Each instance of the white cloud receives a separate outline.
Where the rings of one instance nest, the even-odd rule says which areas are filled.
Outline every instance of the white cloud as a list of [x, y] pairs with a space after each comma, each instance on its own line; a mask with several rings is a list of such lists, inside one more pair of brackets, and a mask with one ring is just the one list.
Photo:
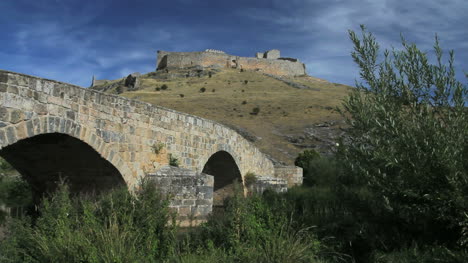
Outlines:
[[376, 37], [382, 49], [401, 48], [400, 33], [402, 33], [409, 42], [415, 42], [421, 50], [431, 50], [434, 42], [434, 34], [438, 33], [443, 48], [449, 49], [454, 48], [460, 49], [458, 53], [468, 53], [467, 46], [468, 46], [466, 16], [468, 12], [468, 6], [464, 0], [449, 0], [445, 1], [425, 0], [396, 1], [386, 0], [369, 0], [363, 1], [352, 0], [348, 1], [331, 1], [326, 6], [317, 1], [311, 1], [275, 2], [276, 10], [256, 8], [256, 9], [249, 8], [239, 11], [239, 15], [261, 23], [274, 23], [283, 34], [269, 34], [273, 41], [284, 42], [284, 39], [293, 39], [297, 43], [302, 42], [302, 49], [296, 53], [307, 63], [309, 73], [320, 77], [341, 79], [345, 78], [350, 79], [358, 76], [356, 69], [351, 60], [350, 55], [352, 44], [348, 37], [348, 29], [359, 31], [359, 24], [365, 24]]

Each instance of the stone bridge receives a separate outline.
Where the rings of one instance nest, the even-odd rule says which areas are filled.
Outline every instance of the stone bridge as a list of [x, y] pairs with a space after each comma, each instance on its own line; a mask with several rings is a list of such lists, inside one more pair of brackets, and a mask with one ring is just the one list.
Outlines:
[[[245, 174], [252, 173], [257, 175], [257, 181], [268, 184], [280, 184], [286, 180], [291, 185], [302, 181], [302, 171], [294, 167], [274, 167], [273, 163], [254, 146], [235, 131], [213, 121], [157, 106], [64, 83], [6, 71], [0, 71], [0, 155], [16, 168], [31, 184], [36, 192], [42, 193], [54, 187], [60, 178], [65, 178], [70, 184], [73, 191], [99, 191], [119, 185], [127, 185], [130, 190], [137, 186], [141, 179], [148, 175], [160, 176], [160, 182], [168, 188], [175, 190], [176, 194], [185, 193], [173, 206], [182, 206], [185, 201], [192, 207], [200, 199], [205, 199], [205, 204], [217, 194], [223, 197], [233, 181], [238, 180], [242, 185]], [[170, 158], [178, 160], [180, 169], [169, 169]], [[193, 201], [184, 200], [192, 193]], [[184, 175], [195, 180], [184, 181]], [[197, 188], [190, 184], [198, 184]]]

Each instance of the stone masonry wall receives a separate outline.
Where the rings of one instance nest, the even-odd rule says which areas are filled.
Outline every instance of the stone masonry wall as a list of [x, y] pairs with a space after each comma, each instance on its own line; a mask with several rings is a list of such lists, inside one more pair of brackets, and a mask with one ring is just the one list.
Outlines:
[[[218, 151], [226, 151], [232, 156], [238, 166], [242, 176], [249, 172], [262, 176], [274, 176], [274, 168], [272, 162], [253, 145], [236, 132], [216, 122], [161, 107], [63, 83], [6, 71], [0, 71], [0, 149], [19, 140], [46, 133], [63, 133], [79, 139], [92, 147], [104, 158], [114, 165], [121, 174], [130, 189], [134, 186], [147, 174], [155, 171], [168, 164], [167, 154], [170, 153], [179, 159], [181, 167], [201, 172], [208, 159]], [[160, 150], [155, 151], [154, 145], [164, 145]]]
[[212, 212], [213, 198], [213, 189], [214, 183], [213, 176], [202, 173], [198, 173], [191, 170], [170, 166], [164, 166], [161, 169], [154, 173], [149, 173], [147, 178], [154, 181], [158, 186], [162, 193], [170, 195], [170, 207], [178, 213], [178, 219], [181, 226], [187, 226], [191, 224], [197, 225], [206, 220], [208, 215]]
[[265, 58], [261, 59], [246, 57], [240, 57], [238, 61], [239, 64], [242, 69], [251, 70], [257, 70], [263, 73], [276, 75], [279, 76], [294, 76], [305, 75], [306, 73], [304, 64], [299, 62], [294, 62], [283, 60], [279, 60], [267, 59]]
[[[211, 66], [225, 68], [240, 68], [248, 70], [257, 70], [264, 73], [282, 76], [293, 76], [304, 75], [306, 74], [305, 65], [298, 61], [294, 61], [278, 59], [274, 59], [251, 57], [239, 57], [223, 53], [203, 52], [174, 52], [158, 51], [157, 62], [157, 69], [172, 68], [183, 68], [196, 66], [209, 67]], [[272, 55], [276, 58], [275, 54], [279, 56], [279, 50], [277, 53], [273, 52]]]
[[258, 176], [256, 179], [256, 182], [249, 186], [248, 185], [249, 192], [256, 193], [262, 193], [266, 190], [272, 190], [279, 193], [288, 191], [287, 190], [287, 186], [288, 187], [286, 179], [273, 177]]
[[278, 178], [286, 179], [288, 188], [298, 185], [302, 185], [303, 181], [303, 170], [301, 167], [293, 166], [275, 166], [275, 177]]

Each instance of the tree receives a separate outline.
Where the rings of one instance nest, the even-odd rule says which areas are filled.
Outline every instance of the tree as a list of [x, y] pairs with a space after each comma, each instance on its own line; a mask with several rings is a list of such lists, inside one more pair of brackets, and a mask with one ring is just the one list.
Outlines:
[[349, 126], [350, 141], [340, 143], [339, 157], [347, 169], [348, 183], [367, 186], [386, 216], [419, 239], [450, 242], [461, 237], [461, 224], [466, 218], [464, 213], [468, 210], [468, 150], [468, 117], [467, 102], [468, 88], [455, 78], [453, 50], [449, 52], [448, 66], [442, 59], [443, 52], [436, 35], [434, 48], [436, 64], [430, 64], [427, 54], [419, 50], [415, 44], [408, 44], [402, 36], [402, 50], [384, 50], [383, 59], [379, 59], [379, 46], [374, 36], [361, 25], [362, 35], [360, 39], [354, 31], [349, 31], [349, 35], [354, 45], [353, 59], [360, 69], [361, 83], [356, 82], [356, 87], [345, 101], [341, 110]]

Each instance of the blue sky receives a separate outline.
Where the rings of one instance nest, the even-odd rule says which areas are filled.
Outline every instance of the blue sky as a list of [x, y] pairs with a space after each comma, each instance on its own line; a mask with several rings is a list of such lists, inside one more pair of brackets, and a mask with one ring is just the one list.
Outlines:
[[438, 33], [442, 47], [446, 50], [455, 49], [455, 63], [459, 79], [466, 83], [466, 79], [461, 75], [463, 70], [468, 72], [468, 2], [464, 0], [330, 0], [326, 1], [304, 0], [258, 0], [202, 1], [188, 0], [152, 1], [134, 0], [130, 1], [114, 0], [0, 0], [0, 20], [0, 69], [9, 70], [67, 82], [88, 87], [93, 73], [99, 79], [115, 79], [133, 72], [145, 73], [155, 70], [156, 50], [177, 51], [200, 51], [208, 48], [222, 50], [230, 54], [242, 56], [254, 56], [255, 52], [273, 49], [280, 49], [284, 57], [297, 57], [306, 64], [308, 73], [313, 76], [323, 78], [335, 83], [353, 84], [359, 73], [350, 56], [352, 46], [347, 33], [348, 29], [358, 30], [360, 24], [365, 24], [369, 30], [374, 33], [383, 48], [400, 47], [400, 32], [409, 41], [417, 44], [420, 49], [430, 52], [434, 41], [434, 34]]

